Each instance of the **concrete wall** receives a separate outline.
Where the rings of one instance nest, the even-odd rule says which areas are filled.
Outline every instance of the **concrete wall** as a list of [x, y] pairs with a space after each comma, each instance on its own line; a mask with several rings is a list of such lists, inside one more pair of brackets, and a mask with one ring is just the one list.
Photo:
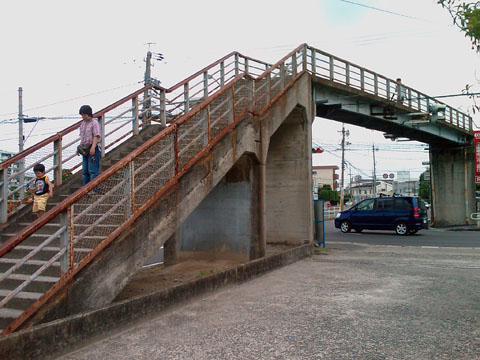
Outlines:
[[443, 226], [467, 224], [471, 222], [470, 218], [470, 214], [475, 211], [475, 194], [474, 171], [474, 153], [472, 149], [467, 148], [466, 150], [462, 148], [434, 147], [430, 151], [433, 180], [432, 178], [433, 211], [436, 226]]
[[243, 155], [226, 175], [190, 215], [180, 227], [180, 251], [179, 256], [180, 260], [187, 258], [226, 259], [231, 258], [241, 261], [249, 261], [252, 255], [254, 259], [256, 251], [252, 248], [259, 238], [258, 216], [258, 173], [255, 161], [250, 155]]

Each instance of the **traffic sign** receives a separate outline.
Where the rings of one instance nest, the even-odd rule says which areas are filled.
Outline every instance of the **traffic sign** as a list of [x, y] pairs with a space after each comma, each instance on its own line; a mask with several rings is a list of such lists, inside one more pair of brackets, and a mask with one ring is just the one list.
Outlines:
[[394, 173], [390, 173], [389, 176], [390, 179], [393, 179], [394, 177]]

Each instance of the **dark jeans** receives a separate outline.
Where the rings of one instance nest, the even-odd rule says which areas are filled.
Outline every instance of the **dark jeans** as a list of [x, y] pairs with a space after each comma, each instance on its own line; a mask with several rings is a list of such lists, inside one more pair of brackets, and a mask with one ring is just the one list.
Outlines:
[[87, 184], [88, 182], [92, 180], [99, 175], [101, 153], [100, 149], [96, 146], [94, 156], [89, 155], [85, 156], [82, 155], [83, 159], [83, 165], [82, 163], [83, 173], [83, 185]]

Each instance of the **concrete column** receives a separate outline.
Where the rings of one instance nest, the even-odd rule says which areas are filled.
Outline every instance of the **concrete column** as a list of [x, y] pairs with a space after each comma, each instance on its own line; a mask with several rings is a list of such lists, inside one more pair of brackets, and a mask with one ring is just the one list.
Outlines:
[[165, 242], [164, 247], [163, 254], [164, 260], [163, 260], [165, 265], [170, 266], [175, 264], [178, 262], [178, 258], [180, 250], [180, 232], [179, 230], [172, 234], [172, 236]]
[[253, 258], [257, 258], [261, 252], [259, 244], [258, 197], [258, 169], [251, 156], [243, 155], [219, 183], [181, 225], [180, 230], [181, 238], [180, 259], [196, 259], [232, 259], [240, 261], [247, 261]]
[[475, 211], [475, 194], [474, 171], [474, 154], [473, 149], [467, 148], [431, 147], [431, 154], [432, 180], [433, 186], [432, 193], [433, 199], [435, 226], [446, 226], [467, 224], [471, 222], [470, 218], [470, 214]]
[[313, 212], [311, 192], [311, 126], [305, 117], [302, 109], [296, 108], [289, 115], [270, 139], [266, 163], [266, 233], [267, 243], [282, 243], [296, 245], [312, 242], [313, 238]]

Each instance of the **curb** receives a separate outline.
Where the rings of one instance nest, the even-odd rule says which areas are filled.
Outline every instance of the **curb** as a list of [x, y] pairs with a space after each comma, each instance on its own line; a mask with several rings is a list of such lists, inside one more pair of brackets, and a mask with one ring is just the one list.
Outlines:
[[313, 244], [307, 244], [259, 259], [179, 285], [153, 293], [118, 302], [92, 311], [74, 315], [0, 337], [0, 359], [26, 359], [53, 358], [62, 354], [80, 347], [86, 342], [107, 332], [157, 314], [184, 301], [192, 299], [202, 294], [215, 291], [229, 284], [240, 283], [275, 269], [292, 263], [302, 259], [313, 253]]

